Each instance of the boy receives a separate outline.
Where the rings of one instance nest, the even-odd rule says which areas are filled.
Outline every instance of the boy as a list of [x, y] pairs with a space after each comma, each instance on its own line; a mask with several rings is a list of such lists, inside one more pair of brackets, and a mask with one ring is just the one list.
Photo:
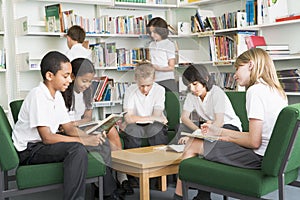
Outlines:
[[88, 41], [84, 41], [85, 39], [86, 34], [83, 28], [77, 25], [74, 25], [68, 30], [67, 35], [67, 44], [69, 49], [66, 53], [66, 55], [69, 59], [71, 61], [77, 58], [86, 58], [92, 61], [92, 53], [90, 49], [88, 49], [89, 45], [88, 46]]
[[167, 130], [167, 125], [166, 127], [167, 120], [163, 113], [164, 109], [165, 97], [165, 89], [161, 86], [154, 82], [155, 78], [155, 70], [151, 64], [142, 64], [137, 66], [135, 72], [135, 78], [136, 84], [132, 85], [126, 90], [124, 98], [124, 111], [128, 111], [125, 117], [125, 121], [127, 125], [124, 131], [125, 132], [124, 143], [125, 149], [132, 148], [141, 147], [142, 138], [147, 138], [150, 145], [166, 144], [168, 143]]
[[[53, 50], [45, 55], [41, 62], [41, 73], [43, 80], [38, 87], [31, 90], [25, 99], [21, 108], [18, 119], [13, 131], [12, 136], [15, 148], [17, 149], [21, 165], [57, 162], [63, 162], [64, 168], [64, 200], [79, 199], [85, 199], [85, 179], [87, 171], [88, 160], [86, 147], [84, 145], [96, 147], [105, 142], [105, 134], [89, 135], [78, 129], [71, 123], [60, 91], [65, 91], [71, 82], [71, 78], [72, 68], [68, 58], [64, 55]], [[61, 123], [66, 135], [56, 134], [56, 131]]]

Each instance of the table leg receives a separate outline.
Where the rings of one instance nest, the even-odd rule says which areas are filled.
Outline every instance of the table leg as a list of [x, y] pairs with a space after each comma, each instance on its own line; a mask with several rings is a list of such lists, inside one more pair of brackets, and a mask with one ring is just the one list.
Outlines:
[[160, 179], [160, 187], [161, 191], [166, 191], [167, 189], [167, 176], [165, 175], [163, 176], [161, 176]]
[[149, 189], [150, 191], [149, 178], [149, 174], [147, 173], [142, 173], [139, 178], [140, 184], [140, 200], [150, 200], [150, 193]]

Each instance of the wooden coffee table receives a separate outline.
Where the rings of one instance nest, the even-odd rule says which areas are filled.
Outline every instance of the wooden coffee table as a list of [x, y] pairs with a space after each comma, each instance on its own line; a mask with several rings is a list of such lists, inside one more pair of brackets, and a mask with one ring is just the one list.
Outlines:
[[167, 180], [166, 176], [169, 175], [178, 173], [178, 167], [181, 160], [182, 153], [178, 153], [169, 151], [159, 150], [155, 148], [159, 146], [151, 146], [145, 147], [123, 150], [117, 151], [112, 151], [112, 168], [116, 170], [139, 178], [140, 190], [140, 200], [150, 200], [149, 179], [155, 177], [161, 177], [161, 191], [167, 191]]

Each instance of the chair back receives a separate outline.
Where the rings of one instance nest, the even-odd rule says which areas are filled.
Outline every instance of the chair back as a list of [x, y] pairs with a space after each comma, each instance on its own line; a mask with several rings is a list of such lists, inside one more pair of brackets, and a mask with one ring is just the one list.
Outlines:
[[242, 127], [243, 131], [248, 132], [249, 130], [249, 123], [247, 115], [246, 106], [246, 92], [239, 92], [233, 91], [235, 92], [227, 91], [226, 93], [231, 103], [236, 114], [240, 119], [240, 120], [242, 123]]
[[300, 139], [299, 135], [300, 115], [300, 103], [290, 105], [282, 109], [277, 119], [273, 130], [272, 135], [263, 159], [262, 166], [262, 170], [265, 174], [273, 176], [277, 176], [282, 173], [291, 171], [300, 168]]
[[0, 164], [1, 170], [5, 171], [13, 169], [18, 166], [19, 160], [19, 159], [11, 138], [12, 129], [7, 117], [2, 107], [0, 105]]
[[9, 103], [11, 104], [9, 104], [11, 110], [12, 116], [15, 124], [18, 120], [18, 115], [24, 100], [22, 99], [20, 100], [15, 100]]
[[165, 97], [165, 109], [167, 116], [166, 115], [168, 122], [168, 130], [175, 130], [175, 127], [179, 124], [180, 120], [180, 114], [181, 116], [180, 109], [181, 111], [179, 99], [179, 94], [175, 92], [167, 91], [166, 90]]

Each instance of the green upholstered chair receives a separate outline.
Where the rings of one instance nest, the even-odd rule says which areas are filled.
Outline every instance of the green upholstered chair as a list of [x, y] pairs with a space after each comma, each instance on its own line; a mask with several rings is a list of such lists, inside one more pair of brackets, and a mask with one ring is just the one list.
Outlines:
[[21, 107], [24, 100], [22, 99], [18, 100], [15, 100], [11, 102], [10, 103], [9, 105], [11, 110], [12, 116], [15, 123], [16, 123], [18, 119], [18, 115]]
[[[0, 200], [7, 199], [14, 196], [44, 191], [57, 188], [63, 187], [63, 164], [61, 163], [40, 164], [19, 166], [19, 159], [11, 138], [12, 128], [2, 107], [0, 107]], [[87, 183], [99, 183], [99, 191], [98, 191], [100, 199], [103, 199], [103, 176], [105, 173], [105, 166], [99, 153], [94, 152], [88, 154], [88, 171], [86, 179]], [[9, 181], [16, 181], [16, 187], [11, 187], [12, 184], [9, 184]]]
[[246, 96], [246, 92], [239, 92], [227, 91], [226, 93], [231, 102], [232, 105], [235, 112], [238, 116], [240, 119], [242, 123], [242, 127], [243, 131], [247, 132], [249, 129], [249, 123], [247, 115], [246, 106], [245, 108]]
[[166, 115], [168, 122], [168, 133], [169, 141], [171, 141], [174, 137], [175, 136], [177, 127], [180, 122], [181, 108], [179, 100], [179, 94], [175, 92], [167, 91], [165, 95], [165, 109]]
[[262, 196], [274, 191], [279, 190], [279, 200], [284, 200], [284, 186], [287, 184], [294, 186], [300, 187], [300, 182], [296, 181], [297, 180], [300, 164], [300, 138], [299, 134], [300, 116], [300, 104], [294, 104], [286, 107], [281, 111], [278, 117], [268, 146], [262, 162], [262, 168], [259, 170], [248, 169], [230, 166], [215, 162], [213, 162], [197, 157], [190, 158], [182, 161], [179, 167], [179, 177], [182, 181], [184, 199], [188, 199], [188, 188], [196, 188], [207, 191], [220, 194], [225, 196], [229, 196], [240, 199], [263, 199]]

